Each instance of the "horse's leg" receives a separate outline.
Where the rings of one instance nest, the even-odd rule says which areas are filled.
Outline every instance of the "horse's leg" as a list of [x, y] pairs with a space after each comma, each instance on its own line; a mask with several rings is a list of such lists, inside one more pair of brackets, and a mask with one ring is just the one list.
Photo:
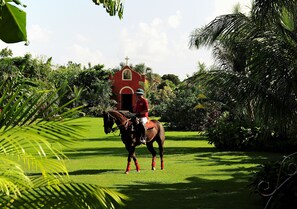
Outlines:
[[158, 142], [159, 147], [159, 151], [161, 163], [161, 170], [165, 169], [164, 168], [164, 163], [163, 159], [164, 149], [163, 142]]
[[156, 154], [157, 154], [154, 148], [153, 147], [153, 143], [148, 143], [146, 144], [149, 151], [151, 152], [152, 156], [152, 170], [156, 170]]
[[135, 154], [135, 147], [133, 146], [126, 146], [126, 148], [128, 151], [129, 152], [127, 161], [127, 165], [126, 172], [124, 173], [128, 174], [130, 172], [131, 168], [131, 160], [132, 158], [134, 162], [136, 167], [137, 172], [141, 171], [140, 170], [140, 167], [138, 163], [138, 161]]
[[[127, 160], [127, 165], [125, 173], [128, 174], [130, 172], [131, 168], [131, 159], [130, 152], [129, 152]], [[128, 149], [128, 151], [129, 151], [129, 150]]]
[[138, 172], [140, 172], [140, 167], [137, 159], [134, 153], [133, 159], [135, 164], [136, 170]]
[[[128, 174], [130, 172], [131, 168], [131, 159], [133, 155], [133, 152], [132, 152], [131, 147], [127, 146], [126, 147], [126, 148], [128, 152], [127, 165], [125, 173]], [[132, 153], [131, 155], [131, 151]]]
[[131, 166], [130, 167], [131, 163], [131, 159], [128, 155], [128, 160], [126, 169], [125, 173], [128, 174], [130, 172]]

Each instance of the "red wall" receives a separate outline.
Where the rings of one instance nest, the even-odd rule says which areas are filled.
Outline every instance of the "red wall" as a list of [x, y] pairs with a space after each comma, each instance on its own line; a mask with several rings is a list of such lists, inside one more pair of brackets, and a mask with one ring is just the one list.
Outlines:
[[[132, 105], [134, 105], [136, 101], [136, 98], [135, 93], [138, 88], [143, 88], [143, 86], [145, 82], [145, 75], [141, 75], [126, 65], [123, 69], [117, 72], [112, 76], [111, 75], [110, 79], [112, 83], [112, 89], [114, 96], [115, 94], [115, 99], [117, 102], [117, 109], [121, 111], [122, 103], [122, 94], [132, 94]], [[132, 79], [123, 79], [123, 72], [130, 72], [131, 78]]]

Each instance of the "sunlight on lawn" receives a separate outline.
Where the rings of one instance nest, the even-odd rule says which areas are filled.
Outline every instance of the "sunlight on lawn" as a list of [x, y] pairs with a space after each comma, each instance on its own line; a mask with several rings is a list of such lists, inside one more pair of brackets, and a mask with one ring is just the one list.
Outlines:
[[[198, 132], [177, 132], [167, 131], [166, 136], [164, 158], [165, 169], [160, 171], [160, 159], [157, 155], [156, 167], [157, 171], [151, 171], [151, 156], [145, 145], [137, 146], [136, 153], [141, 170], [140, 173], [136, 172], [134, 164], [131, 165], [131, 171], [128, 175], [124, 173], [127, 162], [127, 152], [118, 134], [114, 134], [105, 135], [102, 127], [102, 119], [94, 118], [84, 118], [83, 120], [87, 126], [87, 130], [82, 131], [82, 140], [71, 147], [64, 150], [69, 159], [66, 163], [69, 170], [70, 178], [76, 181], [95, 184], [105, 187], [113, 188], [131, 197], [132, 201], [128, 203], [127, 208], [131, 209], [138, 208], [139, 204], [146, 205], [146, 208], [175, 208], [179, 209], [181, 205], [185, 208], [190, 209], [204, 208], [223, 209], [221, 208], [235, 209], [237, 205], [243, 205], [242, 209], [260, 209], [261, 205], [255, 197], [250, 196], [247, 186], [251, 172], [257, 170], [257, 166], [266, 160], [279, 157], [277, 154], [249, 152], [220, 152], [207, 142], [207, 138]], [[150, 200], [153, 198], [160, 203], [158, 207]]]

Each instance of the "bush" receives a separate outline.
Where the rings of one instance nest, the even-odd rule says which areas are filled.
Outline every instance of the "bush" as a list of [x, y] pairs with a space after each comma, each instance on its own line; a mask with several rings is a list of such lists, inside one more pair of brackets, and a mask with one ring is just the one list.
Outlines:
[[207, 122], [207, 117], [206, 110], [202, 108], [197, 108], [197, 103], [198, 105], [200, 100], [198, 97], [199, 91], [196, 87], [180, 86], [174, 92], [175, 96], [169, 100], [163, 103], [159, 110], [161, 118], [161, 121], [165, 122], [167, 127], [174, 130], [195, 131], [203, 131]]
[[258, 137], [260, 133], [260, 129], [256, 127], [248, 127], [246, 123], [237, 119], [232, 118], [228, 112], [224, 112], [217, 121], [216, 120], [213, 126], [207, 129], [207, 134], [209, 139], [209, 143], [214, 145], [217, 148], [221, 150], [244, 150], [254, 146]]

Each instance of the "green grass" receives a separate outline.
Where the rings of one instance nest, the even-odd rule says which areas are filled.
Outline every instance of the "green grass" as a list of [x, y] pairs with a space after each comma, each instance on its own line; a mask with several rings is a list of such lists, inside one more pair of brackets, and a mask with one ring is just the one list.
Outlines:
[[157, 171], [151, 171], [151, 156], [144, 145], [137, 148], [136, 152], [141, 169], [141, 173], [137, 173], [133, 164], [130, 174], [124, 174], [127, 160], [127, 152], [117, 133], [116, 135], [111, 134], [105, 135], [103, 131], [102, 118], [84, 118], [79, 119], [86, 124], [86, 130], [81, 132], [83, 139], [70, 148], [64, 149], [69, 159], [66, 163], [72, 179], [76, 181], [97, 184], [103, 187], [109, 187], [121, 192], [129, 196], [131, 200], [127, 202], [126, 208], [133, 209], [164, 209], [166, 208], [175, 209], [257, 209], [264, 208], [258, 196], [250, 194], [247, 186], [249, 177], [251, 172], [256, 170], [257, 165], [269, 159], [278, 159], [280, 156], [276, 154], [249, 152], [219, 152], [213, 146], [208, 144], [205, 137], [195, 132], [166, 132], [165, 151], [164, 159], [165, 163], [165, 170], [160, 170], [160, 162], [157, 158]]

